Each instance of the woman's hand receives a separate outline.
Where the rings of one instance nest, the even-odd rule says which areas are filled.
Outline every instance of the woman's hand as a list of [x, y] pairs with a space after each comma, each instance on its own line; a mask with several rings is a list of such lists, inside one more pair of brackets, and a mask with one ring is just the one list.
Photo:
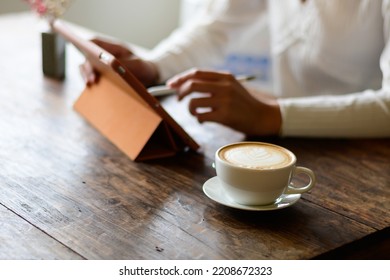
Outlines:
[[[146, 86], [150, 86], [156, 84], [159, 76], [158, 71], [155, 65], [151, 62], [142, 59], [137, 56], [130, 50], [126, 47], [119, 44], [109, 42], [104, 40], [98, 39], [93, 39], [92, 42], [93, 42], [110, 53], [124, 65], [129, 70]], [[98, 73], [96, 72], [88, 61], [80, 66], [81, 73], [87, 85], [89, 85], [97, 82], [98, 78]]]
[[276, 99], [268, 95], [264, 95], [258, 99], [251, 95], [231, 74], [219, 72], [192, 70], [176, 76], [167, 82], [168, 86], [177, 90], [179, 101], [194, 92], [204, 93], [203, 97], [197, 97], [192, 99], [189, 104], [189, 111], [201, 122], [210, 121], [220, 123], [247, 134], [248, 135], [269, 136], [278, 134], [281, 127], [281, 117], [280, 108]]

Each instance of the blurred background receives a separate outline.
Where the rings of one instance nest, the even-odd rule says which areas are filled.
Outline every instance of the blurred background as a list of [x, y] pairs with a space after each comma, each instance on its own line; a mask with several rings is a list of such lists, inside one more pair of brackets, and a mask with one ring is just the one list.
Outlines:
[[[185, 22], [193, 15], [195, 10], [206, 0], [101, 0], [71, 0], [71, 5], [63, 18], [69, 21], [91, 29], [141, 46], [147, 48], [152, 48], [176, 28]], [[0, 0], [0, 14], [23, 12], [28, 12], [30, 9], [26, 2], [22, 0]]]
[[[96, 32], [108, 35], [124, 42], [128, 42], [151, 50], [177, 28], [197, 18], [200, 11], [216, 0], [71, 0], [70, 6], [63, 17], [66, 20]], [[256, 77], [256, 81], [251, 82], [267, 90], [271, 90], [272, 84], [272, 63], [269, 50], [269, 37], [267, 25], [267, 17], [260, 17], [245, 33], [245, 35], [230, 43], [224, 60], [214, 68], [227, 70], [236, 75], [252, 75]], [[0, 0], [0, 15], [15, 13], [32, 13], [28, 4], [23, 0]], [[40, 16], [36, 15], [38, 22]]]

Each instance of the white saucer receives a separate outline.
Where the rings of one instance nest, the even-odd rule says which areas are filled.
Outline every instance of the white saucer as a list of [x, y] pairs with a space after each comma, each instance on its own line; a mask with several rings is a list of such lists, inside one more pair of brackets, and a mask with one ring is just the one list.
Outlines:
[[300, 198], [302, 194], [292, 194], [282, 195], [275, 203], [267, 205], [242, 205], [231, 200], [223, 191], [219, 183], [219, 179], [217, 177], [213, 177], [206, 181], [203, 186], [203, 191], [208, 197], [216, 202], [229, 207], [245, 210], [256, 211], [267, 211], [280, 209], [288, 207], [296, 203]]

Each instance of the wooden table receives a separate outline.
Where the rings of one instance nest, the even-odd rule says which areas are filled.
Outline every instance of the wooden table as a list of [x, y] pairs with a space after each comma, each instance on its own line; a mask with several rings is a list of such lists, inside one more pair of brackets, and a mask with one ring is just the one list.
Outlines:
[[215, 124], [198, 124], [187, 112], [186, 103], [177, 103], [173, 97], [162, 100], [165, 107], [202, 146], [200, 153], [183, 153], [171, 158], [139, 163], [133, 162], [102, 136], [71, 108], [84, 86], [77, 67], [84, 59], [70, 45], [67, 51], [67, 77], [62, 83], [43, 77], [41, 70], [39, 21], [33, 16], [23, 14], [0, 17], [0, 58], [0, 259], [323, 259], [342, 258], [390, 259], [390, 139], [349, 140], [307, 139], [256, 139], [286, 146], [298, 156], [298, 164], [314, 169], [319, 181], [310, 193], [304, 194], [296, 204], [283, 210], [264, 212], [252, 212], [233, 209], [220, 205], [207, 198], [202, 190], [203, 183], [215, 174], [212, 165], [214, 153], [220, 145], [245, 139], [244, 135]]

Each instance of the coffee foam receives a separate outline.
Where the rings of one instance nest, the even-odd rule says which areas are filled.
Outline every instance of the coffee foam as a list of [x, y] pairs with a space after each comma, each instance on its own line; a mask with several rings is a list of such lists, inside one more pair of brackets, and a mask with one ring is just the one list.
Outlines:
[[220, 158], [231, 164], [242, 167], [246, 168], [257, 169], [274, 169], [283, 167], [289, 165], [293, 159], [289, 152], [275, 146], [264, 144], [249, 143], [247, 144], [239, 144], [226, 147], [219, 152]]

